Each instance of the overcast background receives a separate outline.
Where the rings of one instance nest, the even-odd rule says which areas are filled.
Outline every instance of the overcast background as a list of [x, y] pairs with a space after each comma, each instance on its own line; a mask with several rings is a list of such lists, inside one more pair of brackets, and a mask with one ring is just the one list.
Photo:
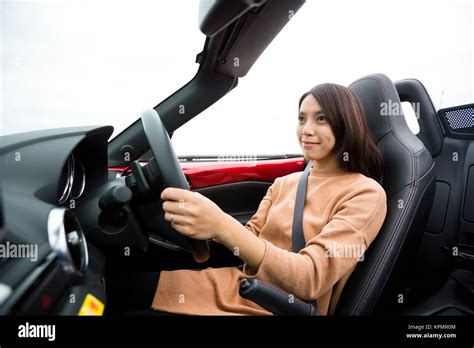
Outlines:
[[[412, 77], [421, 80], [428, 89], [436, 108], [470, 103], [474, 101], [473, 51], [473, 0], [330, 0], [308, 0], [305, 4], [267, 49], [234, 91], [176, 132], [172, 140], [179, 155], [271, 154], [300, 152], [295, 133], [298, 100], [301, 94], [314, 85], [325, 82], [333, 82], [346, 85], [367, 73], [382, 72], [394, 80]], [[0, 135], [39, 129], [83, 125], [114, 125], [114, 136], [137, 118], [142, 110], [153, 107], [192, 78], [198, 69], [194, 56], [202, 50], [205, 38], [198, 28], [198, 0], [103, 1], [8, 1], [0, 0], [1, 46]]]

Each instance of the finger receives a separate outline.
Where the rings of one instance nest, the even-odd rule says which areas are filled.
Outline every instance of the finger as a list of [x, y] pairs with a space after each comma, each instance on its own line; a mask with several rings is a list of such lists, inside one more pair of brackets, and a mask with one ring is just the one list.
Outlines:
[[165, 217], [164, 215], [165, 220], [169, 222], [173, 222], [173, 226], [175, 224], [179, 224], [181, 220], [182, 222], [184, 217], [176, 214], [170, 213], [165, 213]]
[[164, 216], [164, 219], [169, 222], [171, 222], [172, 218], [173, 219], [173, 223], [176, 223], [178, 220], [179, 219], [176, 214], [166, 212]]
[[178, 213], [183, 212], [183, 206], [180, 202], [170, 201], [165, 201], [162, 205], [163, 209], [165, 212], [177, 214]]
[[190, 191], [178, 188], [170, 188], [172, 187], [164, 189], [159, 197], [163, 200], [166, 201], [170, 200], [171, 201], [188, 200], [192, 199], [195, 195], [193, 195]]
[[164, 218], [165, 220], [169, 222], [173, 222], [172, 225], [172, 226], [177, 225], [186, 226], [190, 224], [188, 217], [181, 215], [170, 213], [165, 213]]
[[170, 187], [163, 190], [160, 196], [160, 197], [163, 201], [167, 201], [169, 200], [173, 201], [176, 200], [177, 196], [179, 193], [179, 189]]

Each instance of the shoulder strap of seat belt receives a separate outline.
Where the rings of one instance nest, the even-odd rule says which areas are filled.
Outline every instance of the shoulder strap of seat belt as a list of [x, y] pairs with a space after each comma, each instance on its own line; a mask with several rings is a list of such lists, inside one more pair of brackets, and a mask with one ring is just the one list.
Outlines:
[[[303, 230], [303, 210], [305, 203], [306, 194], [308, 177], [313, 164], [311, 160], [307, 165], [305, 169], [300, 177], [298, 184], [295, 201], [294, 210], [292, 233], [292, 251], [297, 253], [306, 246]], [[318, 309], [317, 310], [318, 305], [316, 300], [306, 302], [310, 304], [315, 307], [316, 315], [320, 315]]]
[[299, 179], [294, 207], [294, 211], [292, 233], [292, 251], [297, 253], [306, 246], [303, 230], [303, 210], [305, 203], [306, 192], [307, 186], [308, 177], [312, 166], [312, 160], [307, 165], [305, 169]]

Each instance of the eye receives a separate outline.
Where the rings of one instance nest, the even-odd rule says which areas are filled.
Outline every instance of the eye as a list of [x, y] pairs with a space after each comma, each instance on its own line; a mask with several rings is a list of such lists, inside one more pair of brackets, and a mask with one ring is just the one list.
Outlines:
[[298, 116], [298, 122], [300, 123], [304, 122], [304, 117], [302, 116]]
[[321, 115], [317, 117], [317, 121], [320, 123], [322, 123], [326, 122], [326, 116], [322, 115]]

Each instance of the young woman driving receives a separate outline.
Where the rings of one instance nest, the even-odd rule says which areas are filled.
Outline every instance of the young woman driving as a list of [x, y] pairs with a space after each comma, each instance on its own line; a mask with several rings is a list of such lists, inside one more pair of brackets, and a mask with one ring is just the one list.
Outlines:
[[243, 270], [235, 267], [212, 268], [196, 271], [190, 270], [162, 271], [151, 306], [154, 310], [175, 313], [197, 315], [231, 315], [235, 314], [264, 315], [272, 314], [258, 305], [239, 296], [239, 282], [245, 278], [257, 278], [275, 286], [303, 300], [317, 300], [318, 308], [322, 315], [333, 313], [345, 284], [358, 262], [363, 262], [363, 253], [375, 238], [384, 221], [386, 213], [386, 194], [379, 183], [382, 173], [382, 157], [369, 132], [361, 103], [351, 89], [335, 84], [322, 84], [313, 88], [300, 98], [296, 134], [305, 158], [313, 163], [308, 179], [306, 199], [303, 215], [303, 226], [306, 245], [299, 253], [291, 252], [292, 226], [296, 191], [301, 172], [294, 173], [277, 179], [269, 188], [257, 211], [245, 226], [224, 212], [215, 204], [201, 194], [174, 188], [166, 188], [161, 195], [165, 217], [179, 233], [195, 239], [212, 239], [224, 245], [239, 256], [245, 264]]

